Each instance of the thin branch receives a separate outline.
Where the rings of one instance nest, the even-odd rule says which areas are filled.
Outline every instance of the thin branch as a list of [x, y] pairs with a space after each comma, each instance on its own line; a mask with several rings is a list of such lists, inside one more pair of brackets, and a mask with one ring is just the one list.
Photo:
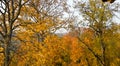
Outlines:
[[18, 10], [16, 17], [11, 21], [14, 23], [16, 19], [17, 19], [20, 14], [20, 13], [22, 6], [26, 4], [29, 0], [25, 1], [22, 5], [21, 2], [22, 4], [22, 0], [20, 0], [19, 3], [18, 7], [19, 5]]
[[0, 30], [0, 34], [4, 39], [5, 36]]
[[20, 24], [15, 26], [12, 28], [12, 31], [18, 27], [20, 26]]
[[13, 0], [11, 1], [12, 13], [12, 20], [14, 17], [15, 12], [14, 1]]
[[103, 61], [100, 59], [99, 55], [94, 52], [87, 44], [80, 39], [80, 37], [78, 37], [79, 41], [83, 43], [81, 44], [84, 44], [93, 55], [98, 59], [101, 63], [102, 64], [104, 65]]
[[7, 29], [6, 20], [6, 14], [5, 16], [6, 12], [7, 9], [5, 7], [5, 11], [3, 15], [3, 23], [4, 27], [3, 31], [6, 33], [7, 33]]
[[26, 4], [26, 3], [30, 1], [29, 0], [25, 1], [22, 5], [22, 6]]

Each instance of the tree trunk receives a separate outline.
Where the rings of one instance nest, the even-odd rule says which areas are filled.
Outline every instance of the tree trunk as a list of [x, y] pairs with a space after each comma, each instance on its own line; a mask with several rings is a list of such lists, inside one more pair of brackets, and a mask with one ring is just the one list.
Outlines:
[[106, 66], [106, 58], [105, 53], [106, 49], [105, 44], [103, 40], [103, 32], [101, 28], [99, 33], [100, 35], [99, 34], [101, 48], [102, 56], [102, 60], [103, 64], [101, 65]]
[[4, 62], [4, 66], [9, 66], [10, 60], [10, 55], [9, 42], [8, 37], [7, 37], [4, 42], [5, 43], [4, 48], [4, 57], [5, 55]]

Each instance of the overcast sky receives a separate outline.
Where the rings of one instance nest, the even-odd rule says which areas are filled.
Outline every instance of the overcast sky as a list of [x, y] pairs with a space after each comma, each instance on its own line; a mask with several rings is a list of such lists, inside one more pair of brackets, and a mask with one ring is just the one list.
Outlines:
[[[74, 15], [81, 17], [78, 19], [82, 19], [82, 18], [78, 13], [73, 7], [74, 3], [73, 4], [73, 0], [67, 0], [68, 5], [69, 3], [70, 9], [70, 10], [74, 12]], [[116, 13], [114, 14], [118, 16], [113, 17], [113, 20], [120, 24], [120, 13]], [[66, 33], [68, 31], [63, 28], [59, 30], [57, 30], [57, 33]], [[120, 3], [120, 0], [116, 0], [113, 4], [116, 3]], [[64, 17], [67, 17], [68, 15], [69, 14], [65, 13]], [[88, 1], [86, 0], [82, 0], [83, 1]], [[77, 0], [77, 1], [81, 1], [81, 0]], [[111, 5], [111, 4], [110, 3], [110, 5]]]
[[[75, 9], [71, 6], [75, 5], [73, 4], [73, 0], [68, 0], [68, 4], [72, 7], [70, 7], [71, 11], [74, 11], [75, 15], [80, 16], [77, 11], [75, 11]], [[116, 16], [113, 18], [113, 20], [120, 24], [120, 13], [115, 13]], [[119, 3], [120, 5], [120, 0], [115, 0], [115, 2], [109, 5], [111, 5], [115, 3]], [[76, 0], [79, 1], [88, 1], [86, 0]], [[65, 16], [67, 16], [66, 14]], [[81, 18], [82, 17], [80, 17], [80, 18]]]

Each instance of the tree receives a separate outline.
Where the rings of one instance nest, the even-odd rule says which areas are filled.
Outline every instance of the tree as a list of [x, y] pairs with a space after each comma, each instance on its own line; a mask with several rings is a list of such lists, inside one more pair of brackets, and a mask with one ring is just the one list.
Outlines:
[[[103, 66], [107, 66], [109, 65], [108, 62], [108, 53], [106, 53], [110, 51], [107, 49], [108, 47], [109, 44], [110, 46], [110, 43], [106, 43], [105, 38], [106, 36], [109, 40], [111, 38], [107, 35], [106, 34], [106, 33], [110, 33], [109, 30], [109, 29], [113, 29], [110, 27], [114, 26], [111, 24], [113, 23], [111, 19], [112, 19], [113, 15], [112, 16], [113, 12], [107, 7], [110, 7], [106, 4], [102, 3], [98, 0], [89, 0], [89, 2], [83, 3], [82, 2], [78, 4], [80, 4], [80, 12], [82, 12], [82, 16], [83, 16], [85, 21], [82, 21], [82, 23], [83, 23], [88, 27], [87, 30], [88, 28], [87, 34], [85, 30], [85, 33], [83, 29], [83, 31], [79, 30], [81, 31], [78, 31], [78, 36], [79, 40], [83, 43], [98, 61], [99, 64]], [[115, 32], [119, 30], [112, 30], [113, 33], [114, 31], [117, 35], [117, 32]], [[108, 34], [110, 35], [114, 37], [115, 37], [114, 34]], [[93, 46], [89, 46], [90, 43]], [[114, 40], [110, 40], [113, 41], [114, 43]], [[87, 35], [87, 36], [85, 35], [86, 33]], [[97, 47], [96, 49], [94, 48]], [[92, 34], [91, 32], [92, 30]], [[116, 38], [115, 40], [117, 40]]]
[[[120, 65], [120, 56], [119, 58], [120, 51], [115, 51], [120, 48], [119, 44], [120, 36], [120, 28], [118, 24], [114, 23], [112, 19], [113, 17], [113, 10], [117, 10], [118, 9], [112, 9], [106, 4], [98, 0], [90, 0], [87, 2], [80, 2], [80, 6], [79, 8], [84, 20], [79, 24], [77, 25], [81, 25], [81, 23], [85, 23], [85, 27], [76, 27], [72, 26], [72, 22], [74, 22], [71, 18], [67, 18], [70, 20], [65, 20], [62, 15], [67, 12], [69, 13], [70, 11], [68, 6], [66, 0], [15, 0], [0, 0], [0, 5], [1, 3], [0, 10], [0, 16], [1, 14], [0, 21], [0, 64], [6, 66], [20, 66], [18, 65], [25, 66], [72, 66], [70, 65], [76, 66], [80, 66], [84, 65], [89, 66], [115, 66]], [[56, 35], [54, 32], [58, 29], [67, 26], [73, 29], [67, 34], [63, 36]]]
[[16, 24], [15, 24], [17, 20], [19, 17], [21, 10], [22, 6], [26, 4], [29, 0], [15, 0], [17, 1], [11, 0], [0, 0], [0, 6], [1, 4], [0, 9], [0, 16], [1, 14], [0, 20], [1, 18], [0, 25], [0, 29], [1, 41], [0, 39], [1, 43], [0, 47], [4, 48], [3, 49], [3, 50], [4, 51], [0, 52], [4, 54], [4, 66], [9, 66], [11, 58], [10, 54], [11, 55], [12, 48], [11, 50], [12, 46], [12, 39], [14, 31], [17, 26]]
[[[28, 3], [27, 4], [27, 5], [22, 8], [21, 17], [20, 21], [22, 21], [21, 25], [21, 29], [25, 29], [26, 31], [29, 30], [31, 31], [32, 29], [32, 33], [33, 31], [36, 37], [36, 38], [40, 39], [37, 41], [41, 41], [40, 42], [44, 40], [44, 39], [47, 34], [54, 33], [56, 30], [61, 28], [64, 27], [63, 24], [65, 25], [65, 20], [63, 20], [62, 15], [69, 10], [66, 8], [68, 7], [65, 0], [57, 1], [59, 0], [32, 0]], [[29, 10], [30, 9], [32, 10]]]
[[[29, 55], [27, 56], [27, 59], [25, 58], [25, 61], [24, 62], [26, 62], [26, 63], [23, 63], [23, 66], [24, 64], [31, 65], [31, 63], [30, 62], [33, 62], [31, 61], [32, 59], [30, 59], [31, 58], [31, 54], [33, 55], [32, 52], [30, 52], [30, 50], [27, 47], [31, 47], [32, 50], [31, 51], [33, 51], [33, 53], [35, 52], [36, 55], [37, 52], [35, 50], [32, 49], [33, 46], [35, 48], [35, 46], [39, 53], [40, 52], [41, 53], [41, 49], [40, 49], [41, 47], [44, 47], [45, 44], [44, 44], [44, 41], [46, 39], [47, 36], [53, 34], [57, 29], [61, 28], [63, 25], [65, 21], [61, 18], [62, 17], [61, 15], [65, 12], [67, 12], [67, 9], [66, 9], [67, 7], [66, 7], [67, 5], [66, 5], [66, 2], [64, 0], [58, 1], [57, 0], [30, 0], [27, 4], [23, 6], [21, 10], [20, 18], [17, 20], [19, 22], [20, 21], [20, 23], [18, 23], [20, 25], [18, 30], [16, 30], [16, 36], [15, 37], [16, 40], [19, 40], [18, 44], [20, 47], [18, 47], [18, 50], [19, 50], [19, 48], [21, 49], [22, 46], [26, 50], [25, 52], [28, 52], [28, 53], [26, 53], [26, 55], [23, 54], [23, 57], [26, 57], [26, 55]], [[32, 58], [37, 59], [37, 61], [41, 61], [40, 63], [39, 62], [34, 63], [36, 65], [36, 63], [38, 63], [38, 65], [40, 65], [40, 63], [42, 63], [42, 61], [41, 60], [43, 60], [42, 58], [41, 60], [37, 59], [39, 56], [37, 58], [36, 57], [34, 57], [35, 55]], [[16, 51], [16, 53], [15, 53], [16, 55], [15, 56], [20, 54], [22, 54], [22, 51], [20, 51], [20, 52], [19, 51]], [[14, 62], [17, 63], [17, 60], [15, 61], [15, 58], [13, 58]], [[17, 54], [17, 52], [19, 52], [18, 54]], [[39, 45], [38, 47], [37, 45]], [[14, 64], [13, 62], [12, 64]], [[27, 62], [30, 61], [30, 62]], [[40, 47], [40, 46], [42, 46]], [[24, 51], [23, 52], [24, 53]], [[18, 62], [18, 63], [20, 63]], [[34, 13], [33, 13], [34, 12]], [[43, 43], [42, 42], [43, 42]], [[30, 44], [30, 45], [29, 45]], [[40, 44], [40, 45], [39, 45]], [[38, 49], [39, 48], [39, 49]], [[45, 49], [45, 48], [44, 48]], [[40, 57], [41, 58], [41, 57]], [[47, 61], [48, 62], [48, 61]], [[48, 63], [47, 63], [48, 64]]]
[[[37, 43], [37, 40], [34, 40], [34, 43], [30, 42], [22, 42], [18, 50], [17, 51], [17, 55], [16, 53], [13, 59], [12, 60], [12, 64], [10, 65], [16, 65], [14, 66], [20, 65], [24, 66], [26, 65], [30, 66], [33, 65], [37, 66], [44, 65], [48, 66], [47, 65], [63, 66], [61, 65], [65, 66], [68, 65], [66, 66], [75, 65], [85, 65], [86, 61], [85, 63], [83, 58], [82, 58], [84, 54], [84, 51], [82, 46], [80, 45], [78, 40], [77, 37], [73, 36], [70, 35], [72, 34], [65, 35], [64, 37], [60, 37], [54, 34], [49, 34], [51, 35], [47, 35], [47, 36], [44, 40], [43, 42]], [[31, 39], [30, 37], [29, 39]]]

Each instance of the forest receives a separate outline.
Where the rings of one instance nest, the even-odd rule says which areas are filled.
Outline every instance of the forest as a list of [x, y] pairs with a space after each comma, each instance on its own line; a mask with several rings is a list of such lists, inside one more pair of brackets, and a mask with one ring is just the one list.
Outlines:
[[120, 2], [113, 0], [106, 1], [102, 0], [0, 0], [0, 66], [120, 66], [120, 13]]

